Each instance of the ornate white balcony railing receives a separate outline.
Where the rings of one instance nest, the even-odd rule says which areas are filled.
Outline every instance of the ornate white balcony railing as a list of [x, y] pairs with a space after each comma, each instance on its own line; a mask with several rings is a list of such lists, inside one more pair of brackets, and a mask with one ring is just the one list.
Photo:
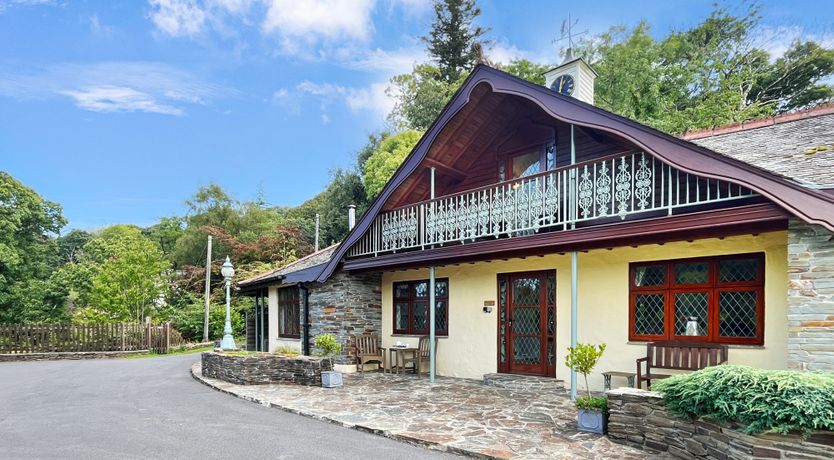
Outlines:
[[671, 215], [674, 209], [753, 197], [755, 193], [744, 187], [725, 181], [700, 177], [679, 171], [643, 152], [626, 154], [553, 170], [527, 177], [399, 208], [379, 214], [368, 231], [348, 252], [348, 256], [360, 256], [455, 243], [463, 243], [480, 239], [533, 234], [543, 229], [567, 229], [580, 222], [618, 217], [622, 219], [635, 214], [664, 211]]

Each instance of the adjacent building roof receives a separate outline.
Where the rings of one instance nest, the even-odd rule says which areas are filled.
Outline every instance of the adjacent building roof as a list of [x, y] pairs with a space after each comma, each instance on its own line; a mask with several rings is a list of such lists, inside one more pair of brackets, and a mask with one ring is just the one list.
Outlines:
[[834, 187], [834, 105], [826, 105], [809, 110], [687, 133], [682, 138], [722, 154], [753, 165], [810, 187], [830, 188]]
[[287, 284], [314, 281], [332, 257], [339, 244], [335, 244], [310, 254], [295, 261], [275, 269], [247, 279], [237, 283], [238, 288], [244, 289], [261, 285], [274, 283]]

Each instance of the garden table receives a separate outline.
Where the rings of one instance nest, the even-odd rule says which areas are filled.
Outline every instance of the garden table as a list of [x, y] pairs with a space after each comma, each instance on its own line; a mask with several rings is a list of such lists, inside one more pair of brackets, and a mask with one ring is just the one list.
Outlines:
[[388, 353], [386, 360], [386, 363], [383, 367], [383, 373], [387, 369], [389, 373], [394, 373], [394, 367], [396, 367], [396, 373], [399, 374], [401, 367], [399, 363], [404, 361], [405, 352], [414, 354], [418, 351], [418, 347], [408, 347], [393, 346], [389, 347], [380, 347], [383, 352], [384, 357], [387, 349]]

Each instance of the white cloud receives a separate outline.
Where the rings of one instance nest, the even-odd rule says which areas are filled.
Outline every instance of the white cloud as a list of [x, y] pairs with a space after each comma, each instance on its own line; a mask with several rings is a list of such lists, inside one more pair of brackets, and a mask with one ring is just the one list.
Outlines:
[[275, 95], [278, 95], [278, 103], [285, 107], [291, 101], [297, 104], [297, 100], [304, 97], [312, 97], [318, 100], [322, 114], [322, 120], [325, 124], [329, 122], [329, 107], [334, 103], [344, 103], [352, 113], [369, 112], [376, 116], [383, 118], [390, 112], [395, 102], [386, 95], [387, 82], [373, 83], [366, 87], [350, 87], [329, 83], [316, 83], [309, 81], [304, 81], [296, 85], [294, 94], [284, 89], [277, 90], [272, 101], [276, 101]]
[[329, 0], [309, 1], [287, 0], [270, 0], [267, 12], [261, 27], [264, 32], [278, 34], [285, 43], [299, 41], [309, 43], [315, 43], [319, 41], [350, 40], [364, 41], [368, 39], [373, 29], [370, 17], [375, 1], [371, 0]]
[[168, 35], [175, 37], [179, 37], [184, 36], [193, 37], [202, 33], [207, 17], [206, 12], [200, 4], [195, 0], [149, 0], [152, 10], [151, 19], [159, 30]]
[[792, 43], [797, 40], [805, 41], [812, 40], [827, 48], [834, 47], [834, 33], [828, 32], [816, 33], [807, 31], [804, 27], [798, 26], [773, 26], [765, 25], [757, 28], [753, 34], [753, 46], [764, 49], [769, 54], [771, 59], [774, 60], [780, 57], [790, 48]]
[[50, 5], [54, 5], [56, 0], [0, 0], [0, 15], [9, 8], [16, 6], [29, 6]]
[[91, 31], [95, 34], [103, 36], [108, 36], [112, 34], [114, 29], [110, 26], [108, 26], [102, 23], [98, 15], [94, 14], [87, 19], [89, 23]]
[[411, 72], [415, 63], [426, 62], [429, 58], [422, 46], [412, 46], [390, 51], [384, 50], [380, 48], [359, 50], [346, 48], [340, 48], [333, 57], [347, 67], [356, 70], [361, 70], [371, 72], [381, 72], [389, 76], [399, 74]]
[[29, 69], [25, 71], [15, 68], [0, 67], [0, 96], [22, 99], [49, 99], [57, 97], [70, 97], [78, 108], [105, 113], [138, 111], [172, 115], [184, 115], [186, 105], [206, 105], [212, 99], [231, 92], [222, 86], [206, 82], [189, 73], [165, 64], [148, 62], [103, 62], [92, 64], [62, 64], [40, 69]]
[[173, 115], [184, 115], [183, 111], [176, 107], [158, 102], [154, 97], [146, 93], [131, 88], [123, 87], [103, 86], [99, 87], [84, 88], [80, 90], [69, 90], [61, 92], [74, 99], [77, 106], [82, 109], [103, 113], [118, 112], [133, 112], [137, 111]]

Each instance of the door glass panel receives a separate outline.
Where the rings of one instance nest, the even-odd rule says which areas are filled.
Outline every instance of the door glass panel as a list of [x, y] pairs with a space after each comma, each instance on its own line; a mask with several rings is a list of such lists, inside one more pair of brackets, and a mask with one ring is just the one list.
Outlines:
[[540, 172], [540, 152], [532, 152], [526, 154], [518, 155], [512, 158], [512, 179], [515, 179], [535, 174]]
[[541, 313], [539, 308], [520, 308], [516, 307], [513, 312], [513, 334], [528, 334], [541, 335], [541, 330], [540, 317]]
[[541, 284], [539, 278], [521, 278], [513, 280], [513, 291], [512, 300], [514, 305], [539, 305], [541, 300], [540, 295]]
[[[708, 297], [707, 292], [687, 292], [675, 294], [675, 335], [680, 336], [704, 336], [708, 335], [707, 326]], [[688, 327], [688, 322], [693, 319], [697, 322], [697, 327]]]
[[514, 337], [513, 342], [514, 362], [517, 364], [541, 364], [541, 351], [540, 349], [541, 341], [540, 337], [521, 336], [523, 337]]

